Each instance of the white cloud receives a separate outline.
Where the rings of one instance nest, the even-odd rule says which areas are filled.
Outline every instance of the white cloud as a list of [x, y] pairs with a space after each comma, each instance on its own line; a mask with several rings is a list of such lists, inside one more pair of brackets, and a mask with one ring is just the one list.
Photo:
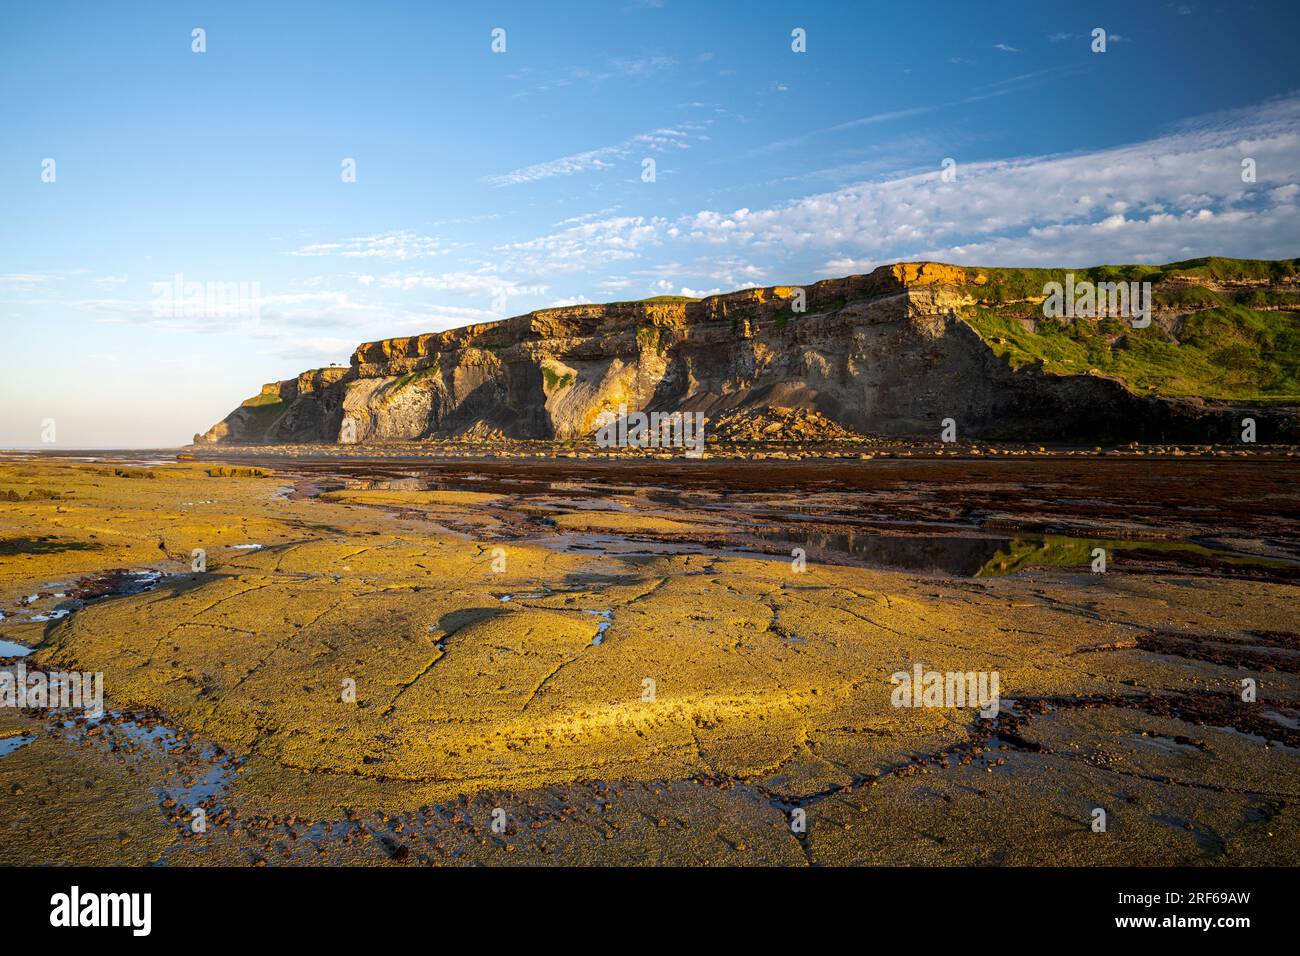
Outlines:
[[696, 127], [692, 124], [660, 129], [638, 134], [618, 143], [519, 168], [503, 174], [485, 177], [483, 181], [492, 186], [508, 186], [534, 182], [560, 176], [569, 176], [594, 170], [610, 168], [636, 154], [648, 151], [659, 152], [669, 149], [689, 149], [693, 131]]
[[[503, 274], [547, 275], [598, 270], [615, 263], [639, 263], [629, 274], [662, 281], [653, 290], [732, 288], [789, 280], [792, 267], [842, 274], [866, 271], [884, 262], [923, 257], [990, 265], [1022, 263], [1094, 264], [1103, 261], [1168, 261], [1209, 254], [1275, 257], [1295, 255], [1300, 246], [1300, 220], [1294, 213], [1300, 190], [1300, 96], [1246, 110], [1200, 117], [1147, 141], [1090, 152], [1023, 157], [961, 164], [956, 182], [942, 182], [939, 168], [853, 185], [764, 208], [706, 209], [674, 218], [622, 216], [580, 222], [535, 239], [496, 247], [492, 267]], [[677, 256], [694, 246], [711, 250], [708, 255], [687, 256], [688, 264], [655, 262], [647, 257], [661, 248]], [[1255, 158], [1259, 183], [1241, 182], [1242, 158]], [[595, 287], [619, 292], [630, 287], [626, 278]]]
[[29, 290], [36, 286], [40, 286], [59, 277], [48, 274], [26, 273], [9, 273], [0, 275], [0, 288], [11, 288], [23, 290]]
[[[937, 166], [933, 171], [848, 187], [764, 209], [704, 210], [674, 222], [666, 232], [674, 238], [724, 247], [743, 247], [788, 253], [806, 249], [840, 250], [842, 257], [907, 255], [909, 250], [936, 248], [947, 239], [951, 248], [987, 237], [1061, 225], [1097, 223], [1103, 229], [1116, 227], [1116, 213], [1137, 221], [1160, 210], [1180, 214], [1205, 207], [1216, 213], [1240, 209], [1249, 217], [1294, 197], [1288, 192], [1273, 194], [1300, 179], [1300, 98], [1270, 103], [1255, 111], [1226, 115], [1146, 142], [1088, 153], [1004, 160], [960, 165], [957, 182], [943, 183]], [[1271, 220], [1276, 231], [1270, 238], [1279, 255], [1291, 254], [1300, 236], [1300, 225]], [[1257, 160], [1259, 185], [1241, 183], [1241, 161], [1246, 155]], [[1061, 244], [1051, 254], [1070, 255], [1069, 245]]]
[[865, 274], [874, 270], [881, 263], [871, 259], [857, 259], [849, 257], [838, 257], [827, 261], [820, 271], [823, 275], [834, 276], [841, 276]]
[[677, 64], [676, 58], [663, 55], [652, 55], [643, 57], [615, 59], [610, 61], [610, 65], [619, 72], [629, 77], [645, 77], [669, 69]]
[[533, 274], [586, 271], [613, 262], [634, 259], [647, 247], [659, 243], [667, 220], [657, 217], [623, 216], [581, 223], [559, 231], [530, 240], [498, 246], [494, 251], [499, 255], [499, 261], [506, 271]]
[[1275, 258], [1288, 254], [1297, 244], [1294, 224], [1300, 211], [1293, 205], [1253, 213], [1241, 210], [1218, 213], [1204, 209], [1179, 214], [1159, 213], [1143, 218], [1110, 217], [1100, 221], [1057, 225], [1033, 230], [1018, 236], [999, 236], [981, 242], [919, 250], [914, 257], [981, 265], [1084, 266], [1105, 263], [1162, 263], [1222, 252], [1243, 257]]
[[544, 294], [548, 289], [547, 285], [539, 283], [526, 284], [495, 274], [472, 272], [449, 272], [438, 274], [427, 274], [423, 272], [405, 273], [394, 272], [382, 275], [365, 274], [356, 276], [358, 282], [367, 287], [405, 291], [414, 290], [434, 291], [446, 294], [473, 296], [510, 296]]
[[375, 235], [351, 238], [343, 241], [312, 244], [291, 252], [290, 255], [303, 257], [320, 256], [338, 256], [352, 258], [380, 258], [402, 260], [439, 256], [454, 249], [455, 245], [435, 237], [424, 236], [408, 231], [399, 231]]
[[[638, 294], [673, 293], [701, 297], [723, 291], [794, 280], [814, 272], [828, 276], [860, 273], [899, 259], [927, 258], [977, 265], [1089, 265], [1102, 262], [1169, 261], [1209, 254], [1273, 257], [1296, 255], [1300, 244], [1300, 97], [1272, 101], [1254, 109], [1198, 117], [1148, 141], [1089, 152], [1011, 158], [959, 165], [957, 181], [944, 183], [937, 168], [865, 182], [762, 208], [704, 209], [678, 216], [609, 215], [610, 209], [564, 219], [542, 236], [495, 246], [490, 254], [459, 269], [350, 272], [352, 291], [335, 291], [318, 282], [259, 298], [261, 319], [254, 332], [284, 354], [314, 361], [341, 341], [425, 332], [490, 320], [543, 303], [572, 304]], [[150, 315], [150, 302], [88, 296], [71, 302], [49, 300], [114, 321], [178, 326]], [[330, 254], [399, 259], [421, 246], [412, 232], [394, 232], [330, 245]], [[35, 297], [49, 277], [14, 272], [0, 278]], [[491, 307], [419, 304], [425, 294], [491, 301]], [[1241, 182], [1241, 160], [1254, 158], [1258, 183]], [[194, 331], [225, 332], [220, 323], [189, 320]], [[584, 287], [552, 277], [592, 272]]]
[[714, 255], [699, 258], [689, 263], [678, 262], [659, 264], [655, 268], [638, 270], [633, 274], [646, 279], [653, 279], [667, 273], [688, 277], [693, 280], [706, 279], [718, 284], [721, 289], [730, 290], [755, 287], [767, 283], [768, 269], [734, 256], [718, 256]]

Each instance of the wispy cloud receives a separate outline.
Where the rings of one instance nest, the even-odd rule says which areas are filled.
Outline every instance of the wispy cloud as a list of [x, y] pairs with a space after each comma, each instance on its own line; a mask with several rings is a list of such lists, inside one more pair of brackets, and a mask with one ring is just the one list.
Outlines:
[[[1048, 42], [1055, 43], [1065, 42], [1073, 40], [1087, 40], [1091, 42], [1091, 34], [1087, 34], [1066, 32], [1058, 32], [1047, 35]], [[1128, 42], [1129, 38], [1125, 35], [1114, 33], [1108, 33], [1106, 38], [1108, 42]]]
[[402, 260], [433, 257], [447, 253], [458, 246], [438, 238], [421, 235], [408, 231], [399, 231], [353, 238], [335, 242], [316, 243], [293, 251], [289, 255], [304, 257], [321, 256], [338, 256], [350, 258], [378, 258]]
[[675, 57], [660, 55], [651, 56], [613, 59], [609, 64], [617, 71], [628, 77], [645, 77], [675, 67], [678, 61]]
[[360, 284], [368, 288], [389, 289], [402, 291], [421, 290], [453, 295], [487, 297], [541, 295], [549, 290], [545, 283], [524, 283], [492, 273], [470, 272], [452, 272], [429, 274], [423, 272], [405, 273], [395, 272], [381, 275], [361, 274], [354, 276]]
[[594, 170], [609, 169], [639, 153], [690, 148], [695, 126], [683, 124], [639, 134], [615, 144], [581, 152], [519, 168], [503, 174], [485, 177], [483, 181], [490, 185], [500, 187], [535, 182], [560, 176], [570, 176]]
[[616, 79], [641, 80], [674, 69], [680, 63], [675, 57], [662, 54], [646, 55], [606, 59], [601, 66], [592, 67], [583, 65], [571, 66], [561, 71], [547, 73], [531, 67], [522, 67], [508, 74], [506, 78], [522, 86], [512, 94], [513, 98], [524, 98], [578, 85], [602, 84]]
[[[956, 182], [943, 182], [939, 170], [854, 186], [759, 210], [703, 211], [673, 224], [670, 230], [678, 238], [727, 247], [749, 247], [786, 253], [827, 246], [882, 257], [939, 251], [990, 250], [999, 242], [1062, 262], [1079, 262], [1082, 236], [1141, 234], [1152, 245], [1131, 250], [1141, 261], [1182, 253], [1188, 221], [1205, 224], [1214, 216], [1225, 222], [1254, 220], [1258, 229], [1252, 248], [1290, 255], [1300, 243], [1300, 221], [1280, 214], [1295, 207], [1295, 196], [1285, 188], [1300, 179], [1300, 100], [1295, 98], [1225, 117], [1219, 123], [1173, 133], [1137, 144], [1085, 153], [993, 161], [961, 166]], [[1241, 160], [1248, 155], [1257, 160], [1259, 183], [1241, 182]], [[1136, 224], [1148, 223], [1145, 233]]]
[[752, 154], [756, 155], [802, 145], [815, 138], [856, 128], [894, 121], [933, 112], [942, 108], [942, 104], [875, 113], [837, 124], [812, 130], [802, 134], [763, 145], [753, 150]]
[[[938, 169], [856, 184], [766, 208], [708, 209], [671, 219], [625, 216], [586, 223], [498, 250], [509, 269], [565, 272], [599, 269], [611, 263], [641, 260], [659, 247], [671, 253], [699, 245], [729, 252], [722, 259], [746, 266], [717, 270], [719, 285], [732, 287], [782, 274], [790, 261], [825, 252], [823, 272], [838, 273], [897, 258], [928, 257], [988, 265], [1045, 262], [1085, 265], [1103, 261], [1164, 261], [1204, 254], [1295, 255], [1300, 246], [1300, 96], [1188, 123], [1144, 142], [1087, 152], [1013, 158], [961, 165], [955, 182], [944, 182]], [[1259, 183], [1242, 183], [1241, 160], [1247, 155], [1257, 161]], [[640, 271], [682, 275], [680, 265], [662, 265]]]
[[992, 82], [975, 88], [972, 94], [957, 100], [897, 110], [878, 112], [829, 126], [823, 127], [755, 148], [750, 154], [758, 155], [803, 145], [816, 138], [864, 127], [906, 119], [994, 97], [1023, 91], [1053, 79], [1057, 79], [1083, 71], [1083, 67], [1072, 66], [1052, 67]]
[[29, 273], [9, 273], [0, 275], [0, 289], [10, 288], [22, 290], [29, 289], [33, 287], [46, 284], [59, 278], [51, 274]]
[[636, 259], [647, 247], [661, 242], [668, 221], [658, 217], [622, 216], [582, 223], [530, 240], [502, 245], [494, 249], [502, 266], [508, 271], [537, 275], [559, 272], [575, 272], [586, 271], [614, 262]]

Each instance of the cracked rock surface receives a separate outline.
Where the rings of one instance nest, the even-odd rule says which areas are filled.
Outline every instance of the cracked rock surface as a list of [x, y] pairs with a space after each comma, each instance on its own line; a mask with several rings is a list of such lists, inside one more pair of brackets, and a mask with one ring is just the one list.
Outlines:
[[[1008, 574], [955, 575], [813, 559], [796, 571], [788, 551], [756, 552], [750, 531], [782, 496], [754, 493], [728, 508], [706, 493], [685, 500], [656, 490], [591, 496], [557, 482], [525, 491], [498, 480], [482, 491], [364, 482], [266, 468], [264, 477], [212, 475], [200, 464], [132, 466], [124, 477], [101, 465], [35, 460], [0, 463], [0, 488], [24, 492], [23, 500], [0, 505], [0, 638], [34, 647], [27, 669], [103, 672], [107, 716], [0, 707], [0, 741], [31, 738], [0, 756], [0, 863], [335, 864], [1292, 864], [1300, 850], [1300, 614], [1275, 539], [1261, 573], [1152, 562], [1092, 575], [1086, 564], [1031, 562]], [[892, 674], [923, 670], [998, 673], [1001, 701], [995, 717], [961, 706], [894, 707]], [[1261, 509], [1294, 505], [1293, 484]], [[1242, 679], [1255, 681], [1258, 700], [1241, 700]], [[205, 549], [205, 569], [192, 570], [192, 549]], [[1094, 832], [1095, 809], [1105, 810], [1106, 831]], [[32, 487], [58, 494], [28, 500]]]

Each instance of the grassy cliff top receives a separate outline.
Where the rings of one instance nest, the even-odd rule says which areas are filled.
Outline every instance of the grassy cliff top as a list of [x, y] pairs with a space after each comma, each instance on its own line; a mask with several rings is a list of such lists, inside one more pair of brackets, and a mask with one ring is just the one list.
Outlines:
[[[1038, 363], [1054, 374], [1102, 373], [1119, 379], [1136, 392], [1258, 403], [1300, 404], [1300, 260], [1257, 260], [1210, 257], [1156, 266], [1103, 266], [1081, 269], [979, 269], [986, 281], [973, 293], [978, 303], [963, 316], [995, 351], [1016, 367]], [[1122, 318], [1082, 318], [1044, 319], [1040, 303], [1046, 282], [1064, 282], [1067, 272], [1078, 282], [1150, 282], [1155, 320], [1147, 329], [1135, 329]]]
[[984, 268], [967, 270], [969, 275], [986, 277], [978, 296], [981, 300], [996, 303], [1041, 297], [1047, 282], [1064, 282], [1067, 274], [1073, 274], [1075, 281], [1108, 282], [1151, 282], [1153, 286], [1220, 285], [1259, 285], [1295, 282], [1300, 274], [1300, 259], [1264, 260], [1205, 257], [1161, 265], [1102, 265], [1076, 269], [1054, 268]]

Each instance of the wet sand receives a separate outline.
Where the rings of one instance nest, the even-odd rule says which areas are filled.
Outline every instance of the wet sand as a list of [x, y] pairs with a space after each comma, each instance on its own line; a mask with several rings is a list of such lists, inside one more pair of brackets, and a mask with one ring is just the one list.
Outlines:
[[[1294, 596], [1300, 557], [1300, 486], [1286, 449], [1248, 456], [1081, 454], [946, 457], [897, 449], [871, 460], [350, 459], [224, 454], [219, 462], [68, 461], [42, 456], [0, 462], [0, 488], [19, 497], [0, 506], [0, 640], [34, 648], [24, 667], [103, 672], [108, 717], [0, 708], [0, 862], [160, 863], [1065, 864], [1291, 864], [1300, 852], [1300, 619]], [[1001, 690], [995, 717], [961, 706], [894, 707], [890, 675], [919, 665], [935, 671], [998, 672]], [[260, 469], [267, 477], [213, 477], [220, 465]], [[191, 571], [192, 549], [205, 549], [206, 571]], [[1241, 700], [1242, 679], [1256, 682], [1257, 700]], [[1092, 572], [1096, 548], [1106, 552], [1106, 572]]]

